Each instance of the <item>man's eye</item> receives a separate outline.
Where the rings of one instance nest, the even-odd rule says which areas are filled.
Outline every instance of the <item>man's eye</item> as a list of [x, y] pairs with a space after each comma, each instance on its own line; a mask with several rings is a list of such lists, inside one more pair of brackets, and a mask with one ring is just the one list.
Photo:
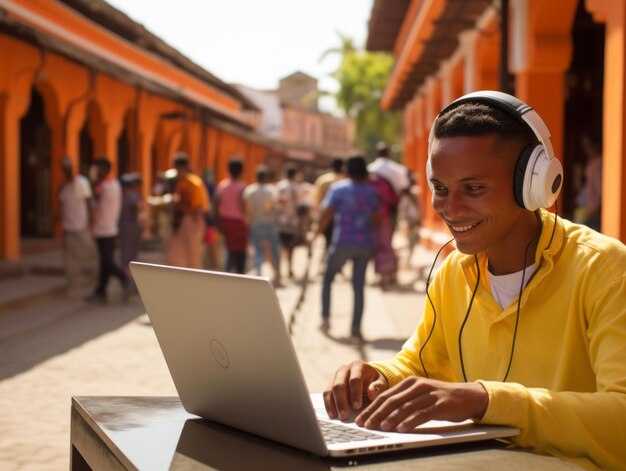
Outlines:
[[479, 191], [482, 187], [478, 185], [469, 185], [465, 188], [470, 192], [475, 192]]
[[434, 184], [433, 189], [436, 193], [440, 194], [446, 191], [447, 190], [445, 186], [439, 185], [435, 185]]

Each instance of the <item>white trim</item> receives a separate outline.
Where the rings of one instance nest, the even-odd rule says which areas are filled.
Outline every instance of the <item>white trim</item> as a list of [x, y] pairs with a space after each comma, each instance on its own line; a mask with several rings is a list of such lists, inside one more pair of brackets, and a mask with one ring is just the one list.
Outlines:
[[464, 70], [464, 94], [474, 91], [476, 87], [475, 80], [475, 75], [474, 71], [476, 67], [476, 50], [475, 46], [479, 33], [476, 29], [463, 31], [459, 36], [459, 39], [465, 59]]
[[511, 23], [509, 43], [510, 47], [509, 62], [509, 68], [513, 73], [517, 73], [528, 68], [528, 0], [512, 0], [510, 4], [510, 25]]

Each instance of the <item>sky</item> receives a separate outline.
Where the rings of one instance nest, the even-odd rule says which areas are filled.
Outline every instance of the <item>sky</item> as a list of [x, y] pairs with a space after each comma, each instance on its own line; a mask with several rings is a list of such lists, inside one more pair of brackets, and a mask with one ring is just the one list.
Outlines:
[[[333, 93], [339, 86], [329, 75], [339, 64], [339, 55], [331, 54], [320, 60], [325, 51], [341, 45], [339, 33], [353, 39], [356, 45], [364, 47], [373, 0], [316, 0], [312, 2], [300, 0], [106, 0], [113, 6], [123, 12], [192, 60], [227, 83], [234, 83], [264, 90], [277, 88], [280, 79], [300, 70], [319, 79], [319, 89]], [[333, 101], [326, 99], [319, 105], [328, 111], [333, 110]]]

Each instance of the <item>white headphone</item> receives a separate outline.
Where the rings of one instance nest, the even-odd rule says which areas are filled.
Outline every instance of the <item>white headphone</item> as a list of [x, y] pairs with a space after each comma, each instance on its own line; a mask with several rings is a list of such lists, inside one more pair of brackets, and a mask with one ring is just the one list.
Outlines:
[[[548, 128], [533, 108], [511, 95], [497, 91], [479, 91], [470, 93], [459, 98], [448, 105], [440, 112], [438, 117], [464, 103], [481, 103], [499, 109], [515, 119], [526, 124], [541, 143], [528, 146], [522, 150], [517, 160], [514, 175], [514, 194], [517, 204], [523, 208], [533, 211], [539, 208], [547, 208], [553, 205], [559, 195], [563, 179], [563, 169], [559, 160], [555, 158]], [[430, 161], [430, 151], [434, 136], [435, 122], [430, 131], [428, 145], [428, 156]]]

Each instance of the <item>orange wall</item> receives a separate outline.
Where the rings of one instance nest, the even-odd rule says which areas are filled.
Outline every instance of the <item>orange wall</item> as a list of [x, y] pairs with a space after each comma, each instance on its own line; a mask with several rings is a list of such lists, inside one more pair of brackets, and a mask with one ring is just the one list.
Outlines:
[[[11, 37], [0, 35], [0, 62], [2, 66], [0, 77], [0, 259], [14, 259], [20, 257], [20, 198], [31, 197], [20, 193], [20, 121], [30, 107], [31, 89], [36, 88], [44, 99], [45, 120], [51, 131], [51, 192], [43, 197], [50, 198], [53, 215], [57, 213], [58, 207], [56, 195], [62, 181], [60, 162], [64, 154], [72, 157], [78, 167], [80, 130], [86, 122], [93, 144], [94, 156], [107, 156], [112, 162], [115, 174], [118, 165], [117, 142], [123, 128], [128, 129], [130, 170], [139, 171], [144, 175], [143, 195], [149, 194], [155, 172], [171, 168], [171, 157], [176, 151], [184, 150], [190, 153], [194, 170], [200, 175], [205, 168], [215, 168], [217, 176], [224, 178], [227, 160], [233, 155], [239, 155], [245, 160], [249, 179], [253, 175], [254, 168], [265, 156], [264, 149], [241, 138], [201, 125], [194, 109], [122, 82], [104, 74], [92, 73], [84, 67], [53, 53], [44, 52]], [[156, 168], [153, 168], [153, 147], [157, 154]], [[60, 235], [60, 228], [56, 227], [55, 234]]]

